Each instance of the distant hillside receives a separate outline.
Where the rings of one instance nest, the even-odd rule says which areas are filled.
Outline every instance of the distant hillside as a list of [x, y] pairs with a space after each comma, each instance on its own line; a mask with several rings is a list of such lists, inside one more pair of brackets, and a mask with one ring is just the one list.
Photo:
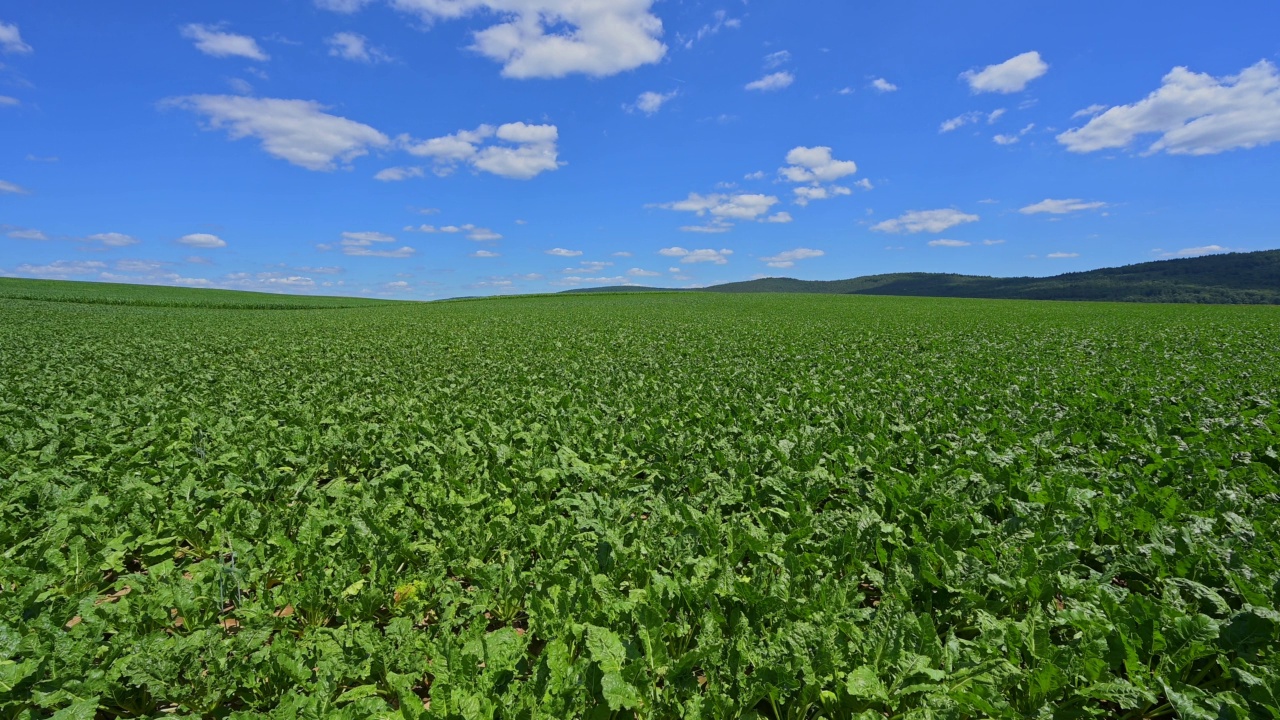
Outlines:
[[228, 290], [114, 283], [31, 279], [0, 277], [0, 299], [34, 300], [88, 304], [236, 309], [313, 309], [353, 307], [380, 304], [386, 301], [344, 297], [289, 295]]
[[[1044, 278], [1025, 277], [1005, 278], [932, 273], [905, 273], [878, 275], [835, 281], [806, 281], [787, 278], [770, 278], [706, 287], [704, 292], [759, 293], [812, 293], [1014, 299], [1263, 304], [1280, 304], [1280, 249], [1248, 253], [1235, 253], [1159, 261], [1066, 274]], [[572, 292], [623, 292], [652, 291], [656, 288], [611, 287], [579, 290]]]

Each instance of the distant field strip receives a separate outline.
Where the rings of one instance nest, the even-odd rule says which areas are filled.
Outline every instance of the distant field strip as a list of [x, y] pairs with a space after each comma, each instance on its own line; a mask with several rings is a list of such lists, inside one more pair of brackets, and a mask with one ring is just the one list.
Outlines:
[[175, 290], [168, 307], [0, 300], [0, 718], [97, 717], [694, 718], [1277, 718], [1280, 706], [1280, 307], [1127, 305], [838, 296], [687, 294], [577, 295], [426, 304], [379, 304], [315, 313], [182, 307], [223, 298]]

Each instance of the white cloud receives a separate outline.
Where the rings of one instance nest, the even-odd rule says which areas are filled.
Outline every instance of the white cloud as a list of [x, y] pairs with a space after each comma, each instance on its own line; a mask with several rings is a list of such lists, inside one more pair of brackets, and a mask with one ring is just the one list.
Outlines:
[[1080, 253], [1068, 252], [1056, 252], [1050, 253], [1045, 257], [1052, 259], [1066, 259], [1079, 257]]
[[467, 232], [467, 239], [472, 241], [485, 242], [501, 240], [504, 236], [487, 228], [468, 225], [463, 227]]
[[1206, 255], [1235, 252], [1237, 251], [1230, 248], [1214, 244], [1200, 247], [1185, 248], [1177, 251], [1169, 252], [1161, 252], [1160, 256], [1163, 258], [1177, 258], [1198, 257]]
[[634, 277], [656, 277], [661, 276], [661, 272], [651, 271], [639, 268], [632, 268], [627, 271], [627, 275]]
[[741, 20], [737, 18], [728, 18], [726, 10], [716, 10], [713, 16], [713, 22], [704, 25], [697, 31], [693, 37], [682, 40], [678, 35], [677, 40], [682, 43], [685, 49], [691, 49], [696, 41], [700, 41], [707, 37], [713, 36], [725, 28], [738, 29], [741, 25]]
[[771, 208], [779, 202], [778, 197], [760, 194], [719, 194], [701, 195], [697, 193], [690, 193], [689, 197], [684, 200], [650, 206], [684, 212], [692, 212], [701, 217], [710, 215], [717, 225], [728, 223], [732, 220], [756, 221], [768, 214]]
[[1022, 91], [1032, 81], [1046, 74], [1049, 67], [1042, 59], [1039, 53], [1032, 51], [1014, 57], [1002, 63], [990, 65], [979, 71], [971, 70], [962, 73], [960, 77], [966, 80], [974, 93], [997, 93], [1008, 94]]
[[215, 235], [204, 233], [195, 233], [183, 236], [177, 240], [178, 243], [189, 247], [202, 248], [221, 248], [226, 247], [227, 243], [222, 239]]
[[875, 188], [874, 184], [867, 178], [863, 178], [855, 182], [854, 186], [862, 189], [867, 191], [871, 191]]
[[242, 78], [228, 78], [227, 83], [233, 92], [242, 95], [251, 95], [254, 89], [252, 84]]
[[112, 232], [110, 233], [102, 233], [90, 235], [86, 239], [99, 242], [108, 247], [123, 247], [138, 244], [140, 241], [136, 238], [125, 234]]
[[424, 171], [422, 167], [408, 166], [392, 167], [382, 170], [375, 174], [374, 179], [385, 182], [392, 182], [401, 181], [412, 178], [419, 178], [424, 176]]
[[374, 0], [314, 0], [316, 6], [322, 9], [340, 13], [349, 14], [357, 12]]
[[416, 13], [426, 22], [459, 18], [483, 11], [496, 13], [503, 21], [474, 33], [472, 49], [484, 56], [503, 64], [502, 75], [513, 78], [557, 78], [576, 73], [599, 77], [609, 76], [659, 61], [668, 49], [658, 40], [663, 30], [661, 20], [650, 12], [652, 0], [422, 0], [390, 0], [393, 6], [403, 11]]
[[782, 66], [791, 60], [791, 53], [786, 50], [781, 50], [769, 54], [764, 57], [764, 65], [765, 69], [773, 69]]
[[633, 256], [632, 252], [623, 251], [618, 251], [620, 252], [615, 252], [610, 255], [614, 257], [629, 258]]
[[705, 225], [688, 225], [679, 227], [679, 231], [686, 232], [708, 234], [719, 234], [729, 232], [734, 226], [729, 223], [717, 223], [713, 222]]
[[395, 242], [395, 237], [383, 233], [370, 231], [363, 231], [361, 232], [343, 232], [341, 244], [344, 246], [369, 246], [375, 243], [386, 243]]
[[939, 133], [946, 133], [951, 132], [964, 126], [975, 122], [982, 117], [983, 113], [976, 111], [971, 111], [947, 120], [940, 124]]
[[927, 242], [930, 247], [945, 247], [952, 248], [967, 247], [972, 244], [966, 241], [947, 239], [938, 239]]
[[755, 171], [757, 172], [750, 173], [744, 176], [744, 180], [760, 180], [764, 179], [768, 175], [763, 171]]
[[792, 222], [794, 218], [787, 211], [781, 211], [765, 218], [764, 222], [775, 224], [783, 224]]
[[565, 249], [557, 247], [547, 251], [546, 254], [561, 257], [577, 257], [583, 255], [583, 251]]
[[562, 270], [562, 274], [585, 274], [598, 273], [613, 265], [613, 262], [597, 261], [582, 261], [579, 267], [569, 268]]
[[1021, 139], [1035, 128], [1035, 123], [1030, 123], [1023, 128], [1016, 134], [998, 134], [993, 137], [993, 141], [998, 144], [1006, 146], [1018, 143]]
[[1209, 155], [1239, 148], [1252, 148], [1280, 141], [1280, 71], [1269, 61], [1263, 60], [1237, 75], [1217, 78], [1178, 66], [1164, 77], [1161, 87], [1139, 102], [1113, 107], [1094, 117], [1082, 127], [1069, 130], [1057, 136], [1058, 141], [1073, 152], [1083, 153], [1127, 147], [1140, 135], [1156, 134], [1160, 137], [1146, 149], [1145, 154], [1164, 152], [1177, 155]]
[[115, 263], [114, 269], [121, 272], [140, 273], [152, 273], [157, 271], [169, 264], [160, 261], [140, 260], [120, 260]]
[[779, 268], [789, 268], [794, 266], [797, 261], [824, 256], [825, 251], [806, 248], [799, 248], [782, 252], [774, 256], [765, 257], [759, 258], [770, 267]]
[[634, 104], [628, 106], [624, 106], [629, 112], [638, 110], [648, 115], [652, 115], [658, 112], [665, 103], [677, 96], [678, 91], [674, 90], [667, 93], [661, 93], [649, 91], [643, 93], [639, 96]]
[[107, 265], [99, 261], [58, 261], [45, 265], [22, 264], [16, 268], [17, 274], [41, 277], [58, 278], [76, 275], [86, 275], [100, 273], [107, 269]]
[[[417, 251], [413, 248], [407, 245], [396, 249], [377, 249], [375, 244], [384, 243], [394, 243], [397, 238], [383, 233], [371, 231], [343, 232], [339, 245], [345, 255], [359, 257], [398, 258], [405, 258], [413, 256]], [[326, 244], [320, 249], [331, 249]]]
[[33, 52], [33, 48], [22, 40], [18, 24], [7, 24], [0, 21], [0, 52], [7, 54], [27, 54]]
[[390, 61], [391, 57], [379, 48], [370, 46], [366, 37], [357, 33], [349, 32], [339, 32], [326, 39], [326, 43], [330, 46], [329, 55], [357, 62], [371, 64]]
[[359, 246], [344, 246], [343, 251], [344, 255], [359, 257], [396, 258], [406, 258], [411, 257], [416, 254], [416, 250], [409, 246], [404, 246], [396, 249], [382, 250]]
[[13, 229], [6, 233], [7, 237], [14, 239], [25, 240], [46, 241], [49, 239], [47, 235], [41, 231], [36, 229]]
[[981, 218], [977, 215], [969, 214], [953, 209], [937, 209], [925, 211], [910, 211], [897, 218], [881, 222], [871, 228], [873, 231], [895, 233], [918, 233], [922, 232], [939, 233], [956, 226], [967, 223], [976, 222]]
[[500, 257], [500, 254], [498, 253], [486, 250], [479, 250], [470, 254], [470, 257], [477, 258], [493, 258]]
[[831, 182], [856, 173], [858, 168], [855, 162], [834, 160], [832, 148], [823, 146], [815, 147], [801, 147], [790, 150], [786, 157], [787, 166], [780, 169], [779, 174], [790, 182], [799, 183], [812, 183]]
[[796, 196], [795, 203], [800, 206], [805, 207], [812, 201], [830, 199], [839, 196], [852, 195], [851, 188], [835, 185], [828, 186], [803, 186], [792, 189]]
[[226, 129], [233, 140], [249, 137], [257, 137], [266, 153], [309, 170], [330, 171], [336, 167], [335, 161], [347, 163], [360, 156], [367, 154], [369, 149], [388, 146], [391, 142], [385, 135], [370, 126], [323, 112], [325, 106], [313, 101], [243, 97], [223, 95], [194, 95], [170, 100], [164, 104], [180, 107], [207, 116], [210, 129]]
[[[530, 179], [546, 171], [553, 171], [559, 168], [557, 144], [558, 130], [555, 125], [527, 125], [521, 121], [498, 126], [482, 125], [474, 130], [460, 132], [420, 142], [402, 135], [399, 140], [408, 152], [416, 156], [433, 158], [437, 174], [448, 175], [459, 163], [467, 163], [475, 169], [511, 179]], [[494, 139], [508, 144], [484, 144]]]
[[501, 240], [503, 236], [488, 228], [469, 224], [458, 226], [449, 225], [440, 227], [425, 224], [417, 227], [408, 226], [403, 229], [409, 232], [437, 233], [452, 234], [465, 233], [468, 239], [480, 242]]
[[197, 49], [202, 53], [215, 57], [240, 57], [260, 61], [269, 60], [269, 56], [264, 53], [253, 38], [221, 31], [221, 26], [192, 23], [181, 27], [181, 34], [188, 39], [193, 40]]
[[0, 95], [0, 106], [15, 107], [21, 105], [21, 101], [19, 99], [7, 96]]
[[1018, 212], [1028, 215], [1044, 213], [1053, 214], [1064, 214], [1108, 207], [1107, 203], [1098, 201], [1088, 202], [1078, 199], [1046, 199], [1040, 202], [1021, 208]]
[[29, 194], [28, 190], [18, 185], [8, 181], [0, 180], [0, 194]]
[[948, 133], [967, 125], [979, 122], [985, 118], [987, 124], [993, 124], [1001, 118], [1008, 110], [1001, 108], [989, 113], [985, 113], [980, 111], [973, 111], [965, 113], [942, 122], [939, 129], [939, 133]]
[[899, 87], [883, 78], [876, 78], [870, 82], [870, 86], [881, 93], [886, 93], [898, 91]]
[[745, 87], [746, 90], [762, 91], [774, 91], [783, 89], [790, 86], [794, 82], [795, 78], [792, 73], [785, 71], [779, 71], [765, 76], [755, 81], [748, 83]]
[[1072, 119], [1078, 119], [1084, 117], [1093, 117], [1108, 109], [1106, 105], [1099, 104], [1095, 104], [1076, 112], [1072, 115]]
[[988, 246], [992, 246], [1004, 244], [1006, 241], [1002, 239], [983, 239], [983, 245]]
[[732, 250], [724, 249], [718, 250], [706, 249], [689, 250], [678, 246], [660, 249], [659, 254], [664, 256], [681, 258], [680, 262], [684, 264], [691, 264], [708, 262], [718, 265], [722, 265], [728, 263], [728, 256], [733, 254]]

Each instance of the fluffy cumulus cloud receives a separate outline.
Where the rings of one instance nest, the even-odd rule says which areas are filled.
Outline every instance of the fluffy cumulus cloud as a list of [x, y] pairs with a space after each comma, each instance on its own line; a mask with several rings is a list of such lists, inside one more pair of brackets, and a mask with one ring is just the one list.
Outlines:
[[660, 249], [659, 254], [666, 257], [679, 257], [682, 264], [710, 263], [718, 265], [728, 264], [728, 256], [733, 254], [733, 250], [723, 249], [719, 250], [709, 249], [703, 249], [689, 250], [678, 246]]
[[898, 90], [898, 86], [883, 78], [875, 78], [870, 83], [870, 87], [882, 93], [894, 92]]
[[0, 22], [0, 52], [7, 54], [28, 54], [33, 52], [33, 48], [21, 39], [19, 25]]
[[792, 73], [785, 71], [781, 71], [766, 75], [745, 85], [746, 90], [766, 92], [780, 90], [790, 86], [794, 83], [795, 78]]
[[126, 234], [110, 232], [90, 235], [86, 238], [91, 241], [98, 242], [107, 247], [124, 247], [140, 243], [138, 239]]
[[798, 248], [793, 250], [785, 251], [773, 256], [759, 258], [770, 267], [779, 268], [790, 268], [794, 266], [797, 261], [825, 256], [825, 251], [806, 248]]
[[937, 209], [924, 211], [910, 211], [897, 218], [884, 221], [873, 226], [872, 231], [895, 233], [940, 233], [950, 228], [967, 223], [976, 222], [981, 218], [977, 215], [969, 214], [953, 209]]
[[583, 252], [578, 250], [571, 250], [557, 247], [547, 251], [546, 254], [561, 257], [577, 257], [583, 255]]
[[1139, 136], [1155, 135], [1159, 136], [1146, 150], [1147, 155], [1162, 152], [1179, 155], [1211, 155], [1234, 149], [1263, 146], [1280, 140], [1280, 72], [1272, 62], [1264, 60], [1235, 75], [1218, 78], [1178, 66], [1164, 77], [1161, 87], [1142, 100], [1132, 104], [1116, 106], [1099, 112], [1098, 108], [1089, 108], [1087, 114], [1096, 114], [1086, 125], [1057, 135], [1057, 140], [1071, 151], [1081, 153], [1129, 147]]
[[839, 196], [852, 194], [852, 190], [847, 187], [835, 185], [827, 186], [803, 186], [792, 189], [796, 196], [795, 203], [801, 206], [807, 206], [811, 201], [830, 199]]
[[1107, 203], [1099, 201], [1086, 202], [1080, 199], [1046, 199], [1040, 202], [1029, 205], [1020, 209], [1020, 213], [1028, 215], [1039, 214], [1053, 214], [1058, 215], [1103, 208], [1107, 207]]
[[[793, 148], [786, 156], [787, 165], [778, 170], [778, 175], [785, 181], [804, 185], [793, 189], [796, 205], [806, 206], [812, 201], [828, 199], [853, 193], [850, 188], [834, 184], [824, 185], [856, 173], [858, 168], [854, 161], [834, 159], [832, 148], [824, 146], [814, 147], [800, 147]], [[859, 186], [869, 189], [871, 184], [867, 183]]]
[[709, 224], [698, 226], [685, 226], [680, 229], [689, 232], [719, 233], [728, 231], [733, 225], [733, 221], [758, 221], [785, 222], [791, 218], [788, 214], [785, 220], [776, 215], [771, 220], [768, 215], [772, 207], [780, 202], [776, 196], [760, 194], [722, 194], [716, 193], [705, 195], [691, 192], [685, 200], [648, 206], [682, 212], [691, 212], [700, 217], [709, 218]]
[[492, 251], [484, 250], [478, 250], [470, 254], [470, 257], [477, 258], [493, 258], [500, 257], [500, 254]]
[[1080, 257], [1080, 253], [1070, 252], [1053, 252], [1045, 256], [1051, 259], [1068, 259]]
[[465, 130], [449, 135], [420, 141], [404, 136], [399, 137], [401, 145], [412, 155], [433, 159], [437, 175], [448, 175], [462, 163], [476, 170], [512, 179], [530, 179], [544, 172], [559, 169], [557, 142], [559, 129], [554, 125], [533, 125], [517, 122], [498, 126], [482, 125], [474, 130]]
[[666, 93], [661, 93], [649, 91], [642, 93], [633, 104], [624, 107], [630, 112], [638, 111], [648, 115], [656, 114], [664, 104], [677, 96], [678, 92], [674, 90]]
[[656, 277], [661, 276], [662, 273], [639, 268], [632, 268], [627, 271], [626, 275], [633, 277]]
[[269, 56], [260, 48], [255, 39], [247, 36], [224, 32], [221, 26], [192, 23], [182, 27], [181, 32], [184, 37], [193, 41], [197, 50], [212, 57], [240, 57], [260, 61], [269, 60]]
[[1037, 52], [1033, 51], [1018, 55], [1004, 62], [988, 66], [980, 70], [970, 70], [960, 75], [967, 82], [974, 93], [997, 93], [1008, 94], [1022, 91], [1032, 81], [1046, 74], [1049, 67]]
[[833, 156], [832, 148], [823, 146], [815, 147], [801, 147], [793, 148], [786, 156], [787, 166], [780, 169], [779, 174], [788, 181], [796, 183], [814, 183], [831, 182], [856, 173], [858, 168], [855, 162], [836, 160]]
[[388, 137], [370, 126], [324, 112], [325, 107], [315, 101], [245, 97], [224, 95], [194, 95], [167, 100], [165, 105], [189, 110], [207, 118], [209, 129], [225, 129], [232, 139], [255, 137], [268, 154], [310, 170], [330, 171], [336, 168], [338, 162], [345, 163], [368, 153], [369, 149], [385, 147], [392, 143]]
[[28, 194], [28, 190], [14, 183], [2, 180], [0, 180], [0, 194]]
[[195, 233], [180, 237], [176, 242], [189, 247], [210, 249], [223, 248], [227, 245], [226, 241], [216, 235], [205, 233]]
[[351, 32], [338, 32], [326, 39], [326, 43], [329, 47], [329, 55], [357, 62], [371, 64], [390, 61], [390, 56], [380, 49], [369, 45], [368, 40], [365, 36]]
[[[357, 257], [402, 258], [412, 257], [417, 251], [409, 246], [403, 246], [399, 248], [384, 248], [383, 245], [395, 243], [396, 238], [384, 233], [369, 231], [344, 232], [338, 246], [345, 255]], [[321, 245], [321, 249], [333, 249], [328, 245]]]
[[939, 239], [928, 242], [929, 247], [943, 247], [952, 248], [967, 247], [971, 245], [969, 242], [960, 240], [946, 239]]
[[483, 12], [497, 15], [501, 22], [474, 33], [471, 49], [503, 65], [502, 75], [513, 78], [556, 78], [574, 74], [605, 77], [660, 61], [668, 49], [659, 39], [663, 33], [662, 23], [650, 10], [654, 0], [390, 0], [393, 6], [403, 11], [414, 13], [427, 22], [459, 18]]

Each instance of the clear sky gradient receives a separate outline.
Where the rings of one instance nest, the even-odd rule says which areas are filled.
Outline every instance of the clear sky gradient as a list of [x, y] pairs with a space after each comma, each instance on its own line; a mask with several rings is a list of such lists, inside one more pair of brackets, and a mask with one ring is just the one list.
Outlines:
[[776, 275], [825, 280], [896, 271], [1042, 275], [1212, 252], [1280, 248], [1280, 4], [1270, 0], [1229, 3], [937, 2], [594, 0], [212, 0], [121, 2], [0, 2], [0, 275], [428, 299], [630, 283], [681, 288]]

